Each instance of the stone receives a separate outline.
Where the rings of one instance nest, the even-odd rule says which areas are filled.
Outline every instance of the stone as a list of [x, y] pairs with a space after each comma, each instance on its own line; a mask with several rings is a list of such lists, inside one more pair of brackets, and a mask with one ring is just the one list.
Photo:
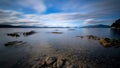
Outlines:
[[90, 35], [85, 36], [89, 39], [97, 40], [100, 39], [96, 36]]
[[14, 33], [9, 33], [6, 35], [10, 36], [15, 37], [20, 37], [20, 35], [16, 32]]
[[62, 32], [51, 32], [54, 34], [62, 34]]
[[28, 36], [33, 34], [37, 32], [34, 31], [30, 31], [28, 32], [24, 32], [23, 34], [24, 36]]
[[47, 57], [45, 60], [46, 64], [49, 65], [50, 65], [57, 61], [57, 58], [55, 57]]
[[9, 42], [4, 45], [6, 46], [15, 46], [25, 44], [25, 42], [21, 41], [11, 41], [13, 42]]
[[120, 47], [120, 41], [115, 39], [105, 38], [100, 38], [99, 42], [101, 42], [99, 43], [105, 47], [112, 47], [112, 46], [116, 47]]

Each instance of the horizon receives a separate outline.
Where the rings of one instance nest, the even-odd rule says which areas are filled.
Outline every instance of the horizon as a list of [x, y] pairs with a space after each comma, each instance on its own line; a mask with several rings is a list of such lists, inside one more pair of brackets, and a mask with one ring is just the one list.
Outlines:
[[42, 26], [53, 27], [79, 27], [91, 25], [96, 25], [100, 24], [107, 25], [111, 25], [115, 20], [119, 19], [120, 15], [120, 11], [119, 6], [120, 6], [119, 2], [120, 2], [119, 0], [97, 0], [99, 1], [94, 0], [90, 1], [84, 0], [60, 0], [50, 0], [52, 1], [46, 0], [1, 0], [0, 3], [0, 25], [5, 25], [22, 26], [20, 25], [27, 26], [37, 26], [44, 27]]

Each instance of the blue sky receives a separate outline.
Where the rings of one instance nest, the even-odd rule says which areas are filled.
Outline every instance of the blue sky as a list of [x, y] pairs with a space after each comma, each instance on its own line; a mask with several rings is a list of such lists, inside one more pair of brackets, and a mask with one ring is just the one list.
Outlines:
[[82, 26], [89, 25], [100, 24], [111, 25], [116, 19], [120, 18], [120, 0], [0, 0], [0, 24], [4, 24], [17, 25], [15, 26], [22, 25], [26, 25], [30, 26], [34, 25], [41, 26], [64, 26], [62, 27], [71, 26]]

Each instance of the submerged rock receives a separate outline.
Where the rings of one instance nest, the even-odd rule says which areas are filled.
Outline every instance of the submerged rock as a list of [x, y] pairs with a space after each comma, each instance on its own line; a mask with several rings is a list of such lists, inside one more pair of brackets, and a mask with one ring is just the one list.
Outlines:
[[11, 41], [13, 42], [9, 42], [4, 45], [6, 46], [15, 46], [25, 44], [25, 42], [21, 41]]
[[96, 36], [92, 35], [89, 35], [85, 36], [89, 39], [98, 40], [100, 39]]
[[77, 37], [84, 38], [84, 36], [75, 36]]
[[74, 29], [68, 29], [71, 30], [76, 30]]
[[54, 34], [62, 34], [62, 32], [51, 32]]
[[28, 36], [36, 33], [35, 31], [30, 31], [28, 32], [24, 32], [23, 34], [24, 36]]

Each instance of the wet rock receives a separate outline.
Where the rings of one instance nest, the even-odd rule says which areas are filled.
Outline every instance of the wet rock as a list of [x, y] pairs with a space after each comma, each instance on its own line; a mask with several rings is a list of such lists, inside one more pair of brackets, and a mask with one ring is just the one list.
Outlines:
[[98, 40], [100, 39], [96, 36], [92, 35], [89, 35], [85, 36], [89, 39]]
[[35, 64], [31, 67], [34, 68], [80, 68], [77, 66], [73, 64], [75, 64], [74, 62], [72, 65], [70, 60], [68, 61], [69, 60], [62, 57], [45, 57], [47, 58], [43, 59], [43, 61], [37, 61], [39, 62]]
[[50, 65], [56, 62], [57, 60], [57, 58], [55, 57], [47, 57], [45, 61], [47, 65]]
[[62, 32], [51, 32], [54, 34], [62, 34]]
[[111, 44], [113, 44], [111, 39], [107, 38], [100, 38], [99, 43], [100, 41], [100, 45], [101, 44], [105, 47], [109, 47], [113, 45]]
[[120, 47], [120, 41], [115, 39], [105, 38], [100, 38], [99, 42], [101, 42], [99, 43], [105, 47], [112, 47], [112, 46], [116, 47]]
[[36, 33], [35, 31], [30, 31], [28, 32], [24, 32], [23, 34], [24, 36], [28, 36]]
[[13, 42], [9, 42], [4, 45], [6, 46], [15, 46], [25, 44], [25, 42], [21, 41], [11, 41]]
[[68, 29], [71, 30], [76, 30], [74, 29]]
[[61, 57], [61, 59], [60, 57], [57, 61], [57, 67], [62, 68], [65, 64], [67, 60], [66, 59]]
[[75, 36], [77, 37], [84, 38], [84, 36]]
[[16, 32], [14, 33], [9, 33], [6, 35], [10, 36], [15, 37], [20, 37], [20, 35]]

